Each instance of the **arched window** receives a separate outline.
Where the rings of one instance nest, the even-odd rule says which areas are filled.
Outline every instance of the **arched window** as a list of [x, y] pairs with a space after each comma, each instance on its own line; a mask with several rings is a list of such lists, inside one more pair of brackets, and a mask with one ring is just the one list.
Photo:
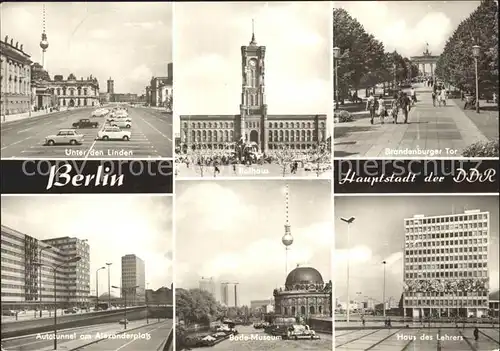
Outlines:
[[283, 140], [283, 130], [280, 130], [279, 133], [279, 141], [282, 142]]
[[301, 306], [301, 315], [305, 315], [306, 313], [306, 307], [305, 306]]
[[230, 137], [229, 141], [234, 141], [234, 131], [232, 130], [230, 130]]
[[269, 142], [272, 142], [273, 140], [273, 133], [270, 129], [268, 133], [269, 137]]
[[295, 132], [296, 131], [292, 130], [290, 132], [290, 141], [293, 142], [295, 141]]
[[212, 142], [212, 132], [210, 129], [208, 132], [208, 142]]
[[292, 316], [294, 316], [296, 315], [296, 309], [294, 306], [291, 308]]
[[285, 142], [288, 142], [289, 140], [289, 130], [285, 130]]
[[310, 142], [311, 140], [311, 130], [307, 130], [307, 141]]
[[251, 75], [251, 87], [256, 88], [257, 86], [257, 76], [256, 71], [255, 69], [251, 69], [250, 73]]
[[191, 137], [192, 141], [195, 141], [196, 139], [196, 134], [195, 130], [192, 130], [191, 133]]
[[315, 310], [314, 306], [310, 306], [310, 308], [309, 312], [311, 315], [315, 314]]
[[320, 314], [324, 313], [322, 311], [322, 306], [319, 306], [318, 309], [318, 313]]
[[[229, 135], [228, 130], [225, 130], [224, 133], [224, 141], [227, 142], [229, 141]], [[226, 124], [227, 126], [227, 123]]]
[[205, 142], [206, 140], [207, 135], [206, 130], [203, 130], [202, 133], [202, 141]]

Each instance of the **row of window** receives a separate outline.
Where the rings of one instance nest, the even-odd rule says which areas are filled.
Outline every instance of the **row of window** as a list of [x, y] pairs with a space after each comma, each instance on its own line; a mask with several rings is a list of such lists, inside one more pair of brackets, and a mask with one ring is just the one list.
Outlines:
[[406, 225], [421, 225], [439, 223], [458, 222], [487, 219], [489, 214], [485, 213], [480, 213], [478, 214], [458, 215], [442, 217], [422, 218], [412, 219], [406, 220]]
[[[234, 122], [184, 122], [184, 129], [192, 128], [195, 129], [208, 129], [212, 128], [229, 129], [234, 129]], [[269, 122], [269, 128], [280, 129], [294, 129], [298, 128], [307, 129], [315, 129], [315, 122]], [[245, 128], [260, 128], [260, 122], [245, 122]], [[319, 122], [320, 129], [325, 129], [325, 122]]]
[[487, 277], [489, 272], [485, 271], [446, 271], [444, 272], [426, 272], [410, 273], [406, 273], [405, 276], [407, 279], [428, 278], [446, 278], [469, 277]]
[[471, 231], [456, 231], [443, 233], [421, 234], [410, 234], [406, 233], [407, 235], [407, 240], [421, 240], [444, 239], [451, 239], [458, 238], [467, 237], [488, 236], [488, 230], [473, 230]]
[[471, 262], [469, 263], [461, 263], [439, 264], [416, 265], [407, 265], [407, 270], [430, 270], [447, 269], [451, 269], [482, 268], [486, 268], [487, 266], [487, 262]]
[[406, 256], [426, 255], [441, 254], [459, 253], [476, 252], [487, 252], [487, 246], [475, 246], [473, 247], [461, 247], [441, 248], [437, 248], [417, 250], [406, 250]]
[[484, 297], [488, 296], [488, 291], [473, 291], [469, 292], [457, 291], [456, 293], [450, 294], [452, 293], [440, 292], [406, 292], [404, 293], [406, 297], [425, 297], [433, 299], [436, 299], [444, 297], [451, 299], [466, 298], [464, 299], [480, 296]]
[[405, 305], [408, 306], [447, 306], [462, 307], [460, 306], [467, 307], [475, 307], [488, 306], [488, 300], [460, 300], [462, 301], [454, 300], [405, 300]]
[[29, 95], [31, 94], [31, 86], [29, 81], [24, 81], [20, 78], [21, 79], [17, 79], [17, 77], [12, 78], [12, 76], [9, 76], [9, 79], [5, 82], [2, 75], [1, 79], [2, 83], [2, 92], [5, 93]]
[[[86, 95], [92, 96], [96, 96], [98, 95], [98, 91], [96, 88], [95, 92], [93, 89], [81, 88], [80, 87], [76, 88], [68, 88], [65, 87], [61, 88], [57, 88], [55, 89], [56, 93], [56, 95], [60, 96], [61, 95], [65, 96], [67, 95], [74, 96], [76, 91], [77, 95], [81, 95], [88, 96]], [[69, 91], [69, 94], [66, 93]], [[90, 94], [87, 93], [91, 92], [90, 93]]]
[[463, 227], [459, 227], [456, 224], [455, 227], [444, 225], [440, 227], [424, 227], [406, 228], [406, 234], [419, 233], [441, 232], [440, 233], [444, 232], [453, 233], [470, 230], [475, 229], [477, 230], [481, 228], [487, 228], [488, 224], [485, 222], [474, 222], [476, 223], [464, 224]]

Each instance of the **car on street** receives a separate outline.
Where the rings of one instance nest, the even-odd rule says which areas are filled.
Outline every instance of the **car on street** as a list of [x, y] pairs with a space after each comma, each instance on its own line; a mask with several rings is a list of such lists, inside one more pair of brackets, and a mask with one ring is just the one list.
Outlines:
[[319, 339], [319, 335], [316, 335], [315, 331], [310, 329], [308, 325], [299, 325], [295, 324], [295, 325], [290, 326], [287, 332], [287, 338], [290, 339], [296, 339], [294, 340], [303, 339]]
[[111, 126], [114, 126], [122, 128], [131, 128], [132, 124], [132, 122], [124, 118], [118, 118], [120, 119], [116, 119], [113, 121], [109, 122]]
[[124, 325], [124, 324], [128, 324], [130, 322], [126, 319], [121, 319], [120, 321], [119, 319], [119, 324]]
[[131, 132], [129, 131], [122, 130], [118, 127], [110, 126], [112, 127], [106, 127], [99, 131], [97, 135], [97, 139], [100, 140], [122, 140], [126, 141], [130, 140], [131, 134]]
[[74, 314], [78, 312], [79, 311], [75, 308], [70, 308], [65, 310], [64, 309], [64, 314]]
[[92, 112], [91, 116], [94, 117], [102, 117], [108, 114], [109, 112], [109, 110], [104, 108], [100, 108]]
[[14, 316], [16, 315], [16, 311], [12, 310], [5, 310], [7, 311], [3, 311], [2, 314], [4, 316]]
[[83, 143], [84, 139], [84, 135], [78, 133], [78, 131], [74, 129], [61, 129], [58, 133], [54, 135], [50, 135], [45, 138], [45, 144], [50, 146], [58, 144], [63, 144], [78, 145]]
[[89, 119], [81, 119], [71, 125], [75, 128], [77, 128], [81, 129], [86, 128], [97, 128], [99, 124], [98, 122], [93, 122]]

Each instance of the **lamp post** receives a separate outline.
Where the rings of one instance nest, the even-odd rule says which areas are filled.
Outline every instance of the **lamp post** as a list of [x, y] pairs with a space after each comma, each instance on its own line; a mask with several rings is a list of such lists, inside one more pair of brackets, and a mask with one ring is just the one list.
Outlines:
[[146, 309], [146, 316], [147, 324], [149, 324], [149, 318], [148, 301], [148, 295], [147, 290], [148, 292], [149, 283], [146, 283], [146, 291], [145, 295]]
[[382, 262], [383, 266], [383, 303], [383, 315], [385, 320], [386, 314], [386, 308], [385, 303], [386, 299], [385, 298], [386, 280], [386, 261], [384, 261]]
[[110, 266], [113, 264], [111, 263], [106, 263], [107, 268], [108, 272], [108, 309], [112, 308], [111, 307], [111, 300], [110, 287], [111, 289], [110, 280]]
[[338, 47], [334, 47], [333, 50], [334, 69], [335, 83], [334, 81], [335, 87], [335, 97], [336, 105], [337, 107], [339, 103], [339, 99], [338, 80], [338, 60], [340, 57], [340, 53], [341, 49]]
[[478, 71], [478, 60], [480, 53], [480, 46], [476, 45], [475, 44], [472, 48], [473, 50], [473, 54], [475, 62], [475, 76], [476, 96], [476, 113], [480, 113], [479, 102], [479, 90]]
[[99, 300], [98, 281], [98, 272], [101, 270], [105, 269], [106, 267], [103, 266], [96, 270], [96, 309], [98, 308]]
[[341, 217], [341, 220], [347, 224], [347, 277], [347, 309], [346, 319], [348, 324], [350, 321], [350, 295], [349, 286], [350, 280], [349, 282], [350, 276], [349, 278], [350, 270], [350, 225], [354, 222], [355, 218], [355, 217], [352, 216], [348, 218]]
[[138, 284], [137, 286], [131, 287], [125, 287], [115, 286], [111, 286], [112, 288], [119, 289], [122, 291], [124, 299], [124, 305], [125, 303], [124, 310], [124, 329], [127, 329], [127, 322], [128, 324], [127, 317], [127, 307], [126, 290], [129, 289], [135, 289], [139, 287]]
[[52, 246], [48, 246], [41, 248], [39, 251], [39, 259], [38, 263], [39, 267], [39, 297], [40, 309], [40, 313], [39, 315], [41, 319], [42, 315], [42, 254], [43, 250], [47, 250], [52, 248]]
[[60, 264], [55, 266], [42, 264], [40, 263], [36, 263], [36, 265], [43, 266], [50, 268], [53, 270], [53, 277], [54, 299], [54, 307], [55, 311], [54, 316], [54, 350], [57, 350], [57, 295], [56, 291], [57, 283], [57, 270], [61, 267], [67, 264], [77, 262], [81, 260], [81, 256], [75, 256], [64, 262]]

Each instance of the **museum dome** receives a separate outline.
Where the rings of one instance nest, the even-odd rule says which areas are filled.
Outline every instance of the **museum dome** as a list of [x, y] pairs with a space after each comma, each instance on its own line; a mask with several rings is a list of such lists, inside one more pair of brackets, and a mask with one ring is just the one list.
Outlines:
[[312, 285], [310, 284], [319, 285], [323, 285], [324, 283], [322, 276], [319, 271], [314, 268], [310, 267], [297, 267], [291, 271], [288, 275], [286, 279], [285, 286], [290, 289], [295, 287], [299, 285]]

